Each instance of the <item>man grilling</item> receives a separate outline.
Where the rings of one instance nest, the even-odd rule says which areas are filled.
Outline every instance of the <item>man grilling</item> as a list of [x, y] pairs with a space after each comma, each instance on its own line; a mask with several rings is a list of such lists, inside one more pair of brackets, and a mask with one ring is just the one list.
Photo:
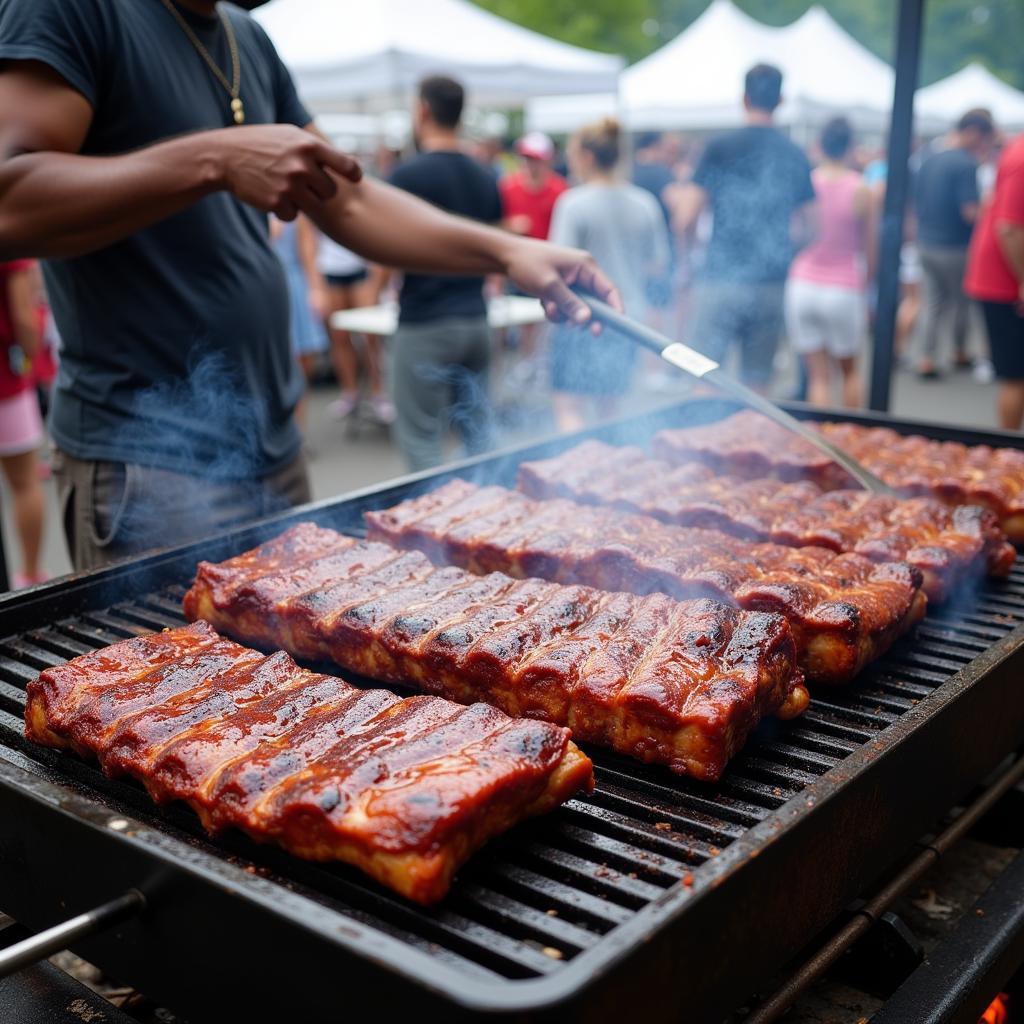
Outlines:
[[459, 219], [382, 183], [363, 180], [357, 163], [325, 142], [298, 98], [290, 77], [262, 29], [238, 6], [204, 0], [0, 0], [0, 258], [41, 256], [63, 348], [51, 422], [66, 537], [76, 569], [89, 568], [155, 545], [175, 543], [309, 499], [309, 486], [293, 414], [303, 386], [289, 349], [286, 281], [268, 242], [267, 212], [288, 220], [303, 212], [326, 234], [372, 261], [414, 270], [470, 274], [501, 273], [543, 300], [550, 317], [585, 321], [589, 312], [568, 288], [575, 281], [617, 302], [614, 290], [586, 253], [554, 247]]

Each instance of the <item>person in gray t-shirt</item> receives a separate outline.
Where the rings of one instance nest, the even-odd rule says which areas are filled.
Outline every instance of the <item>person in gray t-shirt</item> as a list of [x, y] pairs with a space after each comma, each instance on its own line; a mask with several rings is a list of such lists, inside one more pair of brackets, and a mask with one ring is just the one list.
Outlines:
[[[646, 294], [649, 282], [664, 275], [670, 259], [668, 230], [657, 201], [646, 191], [619, 178], [620, 130], [617, 121], [607, 119], [577, 133], [570, 143], [569, 156], [572, 172], [583, 183], [563, 194], [555, 204], [550, 237], [557, 244], [585, 248], [592, 252], [617, 282], [626, 312], [633, 317], [643, 318], [647, 308]], [[628, 391], [636, 349], [631, 341], [608, 330], [599, 338], [569, 337], [564, 329], [556, 331], [552, 345], [552, 374], [556, 419], [561, 430], [577, 429], [586, 423], [588, 411], [606, 414], [613, 409], [616, 397]]]

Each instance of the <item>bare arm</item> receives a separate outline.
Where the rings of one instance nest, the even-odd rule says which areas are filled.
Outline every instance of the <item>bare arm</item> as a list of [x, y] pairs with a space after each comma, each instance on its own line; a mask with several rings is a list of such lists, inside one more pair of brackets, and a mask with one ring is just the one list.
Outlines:
[[34, 357], [40, 349], [42, 340], [39, 320], [38, 293], [35, 271], [29, 267], [9, 275], [7, 283], [7, 295], [13, 331], [14, 340], [28, 358]]
[[708, 197], [706, 190], [692, 182], [672, 190], [672, 228], [676, 235], [682, 237], [693, 228], [700, 214], [706, 205]]
[[869, 185], [861, 184], [854, 196], [855, 210], [862, 224], [866, 277], [868, 283], [874, 281], [877, 273], [879, 213], [880, 209], [875, 193]]
[[321, 320], [326, 320], [330, 312], [330, 301], [326, 279], [320, 270], [318, 260], [319, 241], [317, 229], [305, 215], [299, 215], [296, 222], [298, 256], [307, 284], [309, 306]]
[[792, 215], [790, 227], [792, 241], [797, 250], [802, 249], [813, 243], [817, 239], [819, 232], [819, 216], [816, 202], [812, 200], [797, 208]]
[[190, 206], [212, 192], [228, 189], [245, 201], [290, 220], [307, 196], [332, 195], [337, 188], [323, 166], [329, 166], [338, 173], [359, 176], [358, 164], [293, 126], [258, 126], [194, 133], [114, 157], [94, 157], [79, 155], [92, 121], [92, 110], [87, 100], [44, 64], [15, 61], [0, 72], [0, 258], [16, 256], [71, 257], [105, 247]]
[[999, 221], [996, 226], [997, 236], [1000, 247], [1018, 280], [1020, 297], [1020, 301], [1024, 302], [1024, 225], [1015, 224], [1005, 221]]

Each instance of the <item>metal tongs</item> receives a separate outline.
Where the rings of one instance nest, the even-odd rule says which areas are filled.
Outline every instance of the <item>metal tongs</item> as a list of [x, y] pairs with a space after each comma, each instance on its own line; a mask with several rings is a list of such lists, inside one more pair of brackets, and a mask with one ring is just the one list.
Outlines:
[[737, 380], [713, 360], [683, 343], [674, 342], [659, 332], [630, 318], [588, 293], [577, 291], [577, 295], [587, 304], [595, 320], [621, 333], [637, 344], [657, 354], [670, 364], [697, 379], [706, 381], [729, 393], [788, 430], [798, 435], [840, 465], [866, 489], [877, 494], [893, 496], [896, 492], [847, 453], [820, 434]]

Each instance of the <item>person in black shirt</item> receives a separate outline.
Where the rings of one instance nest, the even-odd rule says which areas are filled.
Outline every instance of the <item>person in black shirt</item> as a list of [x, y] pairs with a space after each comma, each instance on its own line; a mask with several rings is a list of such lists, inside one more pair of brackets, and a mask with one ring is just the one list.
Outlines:
[[[392, 389], [396, 412], [395, 438], [413, 472], [441, 463], [443, 434], [449, 423], [458, 430], [469, 455], [485, 451], [492, 443], [488, 380], [490, 339], [482, 276], [445, 276], [406, 273], [400, 290], [399, 329], [393, 340]], [[435, 75], [421, 82], [414, 127], [419, 154], [393, 171], [391, 183], [447, 211], [484, 223], [497, 224], [503, 216], [498, 184], [490, 170], [462, 152], [458, 133], [465, 93], [458, 81]]]
[[437, 272], [506, 274], [526, 293], [542, 296], [548, 314], [586, 321], [589, 312], [566, 284], [577, 280], [619, 301], [590, 258], [454, 217], [381, 182], [363, 180], [357, 161], [331, 147], [312, 123], [268, 37], [242, 9], [259, 6], [257, 0], [232, 4], [201, 0], [0, 0], [0, 259], [41, 256], [63, 348], [51, 424], [65, 528], [75, 567], [86, 568], [151, 546], [183, 541], [309, 497], [293, 413], [303, 386], [289, 349], [285, 274], [269, 246], [267, 213], [291, 221], [301, 210], [327, 235], [373, 262]]
[[995, 136], [994, 122], [988, 111], [976, 108], [961, 116], [949, 146], [927, 155], [915, 175], [914, 199], [917, 222], [917, 245], [922, 271], [923, 303], [919, 329], [919, 375], [928, 380], [940, 376], [937, 362], [940, 325], [948, 319], [953, 334], [954, 366], [969, 367], [971, 362], [966, 353], [969, 302], [962, 288], [972, 230], [979, 213], [978, 166], [990, 152]]
[[782, 331], [784, 286], [790, 264], [798, 247], [811, 239], [810, 209], [815, 197], [808, 160], [802, 151], [773, 126], [774, 112], [781, 99], [782, 74], [778, 69], [761, 63], [746, 73], [744, 98], [747, 126], [710, 140], [690, 182], [682, 191], [673, 220], [678, 234], [688, 231], [706, 206], [713, 215], [712, 233], [698, 286], [691, 344], [720, 362], [732, 343], [740, 346], [742, 376], [748, 384], [763, 390], [771, 379], [774, 355]]

